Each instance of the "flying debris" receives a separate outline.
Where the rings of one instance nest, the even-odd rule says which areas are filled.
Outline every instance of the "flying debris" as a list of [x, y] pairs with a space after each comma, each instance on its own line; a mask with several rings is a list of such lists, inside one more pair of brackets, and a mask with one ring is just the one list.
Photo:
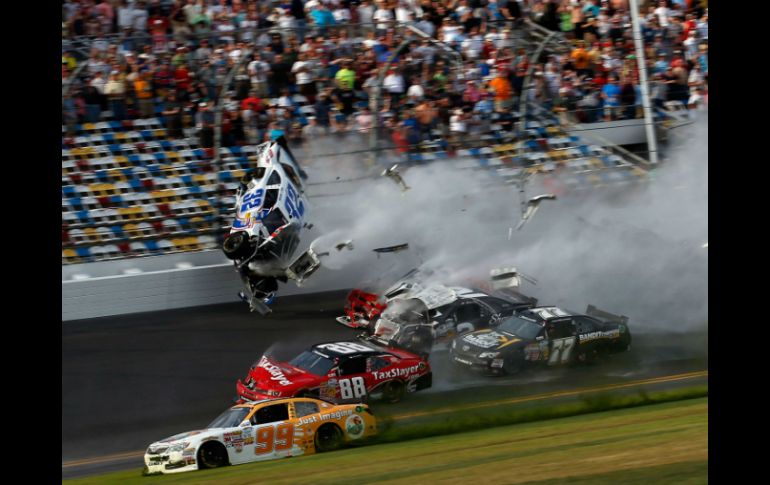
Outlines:
[[[350, 250], [354, 249], [353, 243], [352, 239], [338, 243], [334, 247], [337, 251], [341, 251], [346, 248]], [[319, 257], [330, 256], [330, 251], [326, 251], [322, 252], [318, 252], [315, 254]]]
[[335, 245], [335, 249], [337, 249], [337, 251], [341, 251], [342, 249], [349, 248], [347, 249], [352, 250], [354, 249], [352, 240], [349, 240], [342, 242]]
[[391, 167], [383, 171], [381, 175], [386, 176], [390, 178], [397, 184], [401, 187], [404, 192], [410, 189], [410, 187], [408, 187], [398, 171], [398, 164], [396, 164]]
[[533, 277], [523, 274], [514, 267], [493, 268], [490, 272], [490, 278], [492, 282], [492, 288], [496, 290], [507, 288], [511, 288], [516, 289], [520, 287], [522, 279], [531, 283], [537, 286], [537, 280]]
[[409, 249], [408, 243], [406, 243], [397, 245], [378, 248], [372, 250], [377, 253], [378, 257], [382, 253], [398, 252]]
[[520, 230], [527, 221], [534, 215], [538, 208], [541, 201], [546, 200], [556, 200], [556, 195], [552, 194], [542, 194], [529, 199], [526, 209], [522, 215], [521, 220], [515, 229]]

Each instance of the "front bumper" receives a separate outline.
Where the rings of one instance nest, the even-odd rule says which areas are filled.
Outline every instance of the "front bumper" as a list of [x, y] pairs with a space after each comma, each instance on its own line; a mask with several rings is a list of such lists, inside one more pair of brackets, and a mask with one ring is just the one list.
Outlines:
[[497, 374], [502, 373], [502, 366], [503, 360], [499, 358], [487, 358], [481, 359], [475, 356], [456, 352], [450, 349], [450, 357], [453, 363], [459, 366], [467, 368], [475, 371], [493, 374]]
[[186, 454], [179, 452], [152, 454], [147, 453], [143, 456], [146, 468], [145, 474], [161, 474], [178, 473], [187, 471], [198, 470], [198, 465], [194, 454]]
[[245, 384], [239, 379], [236, 384], [236, 390], [239, 397], [240, 398], [245, 401], [253, 401], [269, 399], [273, 399], [281, 396], [274, 396], [269, 394], [265, 391], [261, 389], [253, 389], [249, 387]]

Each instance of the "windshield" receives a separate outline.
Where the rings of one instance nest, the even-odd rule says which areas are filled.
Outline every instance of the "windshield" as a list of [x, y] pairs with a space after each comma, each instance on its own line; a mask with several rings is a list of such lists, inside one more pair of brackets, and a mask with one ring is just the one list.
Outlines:
[[291, 365], [319, 376], [325, 376], [334, 365], [334, 362], [330, 359], [314, 352], [310, 351], [305, 351], [289, 362]]
[[223, 428], [236, 427], [244, 420], [251, 410], [249, 407], [235, 407], [227, 410], [221, 414], [206, 427], [209, 428]]
[[534, 339], [542, 329], [543, 327], [531, 321], [525, 320], [516, 316], [512, 316], [499, 325], [498, 329], [504, 331], [511, 333], [523, 339]]
[[399, 299], [390, 303], [383, 314], [383, 318], [396, 322], [409, 324], [424, 323], [428, 323], [425, 313], [426, 309], [425, 305], [420, 300], [414, 299]]

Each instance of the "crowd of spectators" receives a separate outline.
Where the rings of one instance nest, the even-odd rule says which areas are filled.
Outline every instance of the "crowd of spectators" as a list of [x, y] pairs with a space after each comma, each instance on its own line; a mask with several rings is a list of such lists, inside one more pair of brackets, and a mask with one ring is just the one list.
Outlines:
[[[118, 1], [68, 0], [63, 3], [62, 82], [69, 92], [63, 99], [63, 124], [162, 116], [170, 136], [182, 136], [183, 129], [196, 127], [202, 147], [213, 146], [214, 106], [223, 91], [223, 145], [258, 143], [282, 133], [296, 141], [334, 132], [370, 132], [378, 115], [395, 144], [403, 148], [439, 136], [453, 139], [488, 130], [492, 124], [503, 129], [511, 128], [524, 91], [524, 80], [532, 65], [533, 87], [526, 92], [531, 99], [582, 122], [638, 117], [641, 102], [627, 0], [584, 0], [544, 1], [530, 0], [188, 0]], [[708, 79], [708, 12], [695, 0], [663, 1], [645, 4], [642, 26], [653, 101], [658, 108], [668, 101], [680, 101], [692, 107], [704, 102]], [[548, 29], [561, 31], [572, 46], [568, 52], [530, 59], [517, 34], [527, 16]], [[406, 37], [401, 27], [410, 23], [436, 40], [413, 39], [385, 74], [382, 101], [375, 104], [378, 71]], [[461, 55], [461, 65], [444, 53], [446, 46]], [[237, 65], [231, 84], [222, 90], [226, 77]], [[86, 68], [77, 70], [87, 55]]]

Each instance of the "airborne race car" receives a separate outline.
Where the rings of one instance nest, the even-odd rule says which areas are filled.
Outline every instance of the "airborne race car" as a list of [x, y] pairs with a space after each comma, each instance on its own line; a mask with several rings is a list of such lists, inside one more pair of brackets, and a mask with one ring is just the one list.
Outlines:
[[337, 449], [343, 444], [377, 434], [376, 420], [366, 404], [339, 405], [310, 398], [298, 398], [261, 401], [237, 405], [225, 411], [204, 429], [179, 434], [151, 444], [144, 455], [145, 474], [173, 473], [309, 454]]
[[309, 205], [303, 187], [301, 178], [307, 177], [293, 157], [284, 138], [280, 136], [277, 140], [259, 144], [256, 156], [256, 167], [248, 172], [241, 181], [236, 196], [236, 214], [230, 233], [223, 243], [222, 249], [228, 259], [232, 259], [244, 283], [244, 291], [240, 293], [241, 298], [249, 304], [252, 311], [266, 314], [270, 312], [269, 306], [278, 288], [278, 281], [287, 282], [289, 278], [300, 284], [320, 267], [320, 260], [311, 247], [294, 260], [293, 255], [300, 242], [299, 235], [305, 223]]
[[578, 362], [590, 362], [601, 356], [624, 351], [630, 348], [631, 336], [627, 325], [628, 317], [613, 315], [589, 305], [585, 315], [568, 312], [556, 307], [540, 307], [524, 310], [504, 320], [496, 328], [473, 332], [456, 338], [452, 343], [450, 350], [451, 359], [455, 364], [493, 374], [514, 374], [526, 366], [539, 364], [551, 366], [572, 364]]
[[301, 396], [315, 396], [337, 402], [373, 398], [381, 398], [388, 402], [398, 402], [405, 392], [412, 392], [430, 387], [432, 383], [432, 373], [428, 362], [404, 350], [383, 347], [370, 342], [358, 342], [346, 341], [318, 344], [313, 346], [288, 362], [278, 362], [264, 355], [251, 367], [245, 379], [237, 381], [236, 388], [240, 400], [253, 400], [278, 397]]

